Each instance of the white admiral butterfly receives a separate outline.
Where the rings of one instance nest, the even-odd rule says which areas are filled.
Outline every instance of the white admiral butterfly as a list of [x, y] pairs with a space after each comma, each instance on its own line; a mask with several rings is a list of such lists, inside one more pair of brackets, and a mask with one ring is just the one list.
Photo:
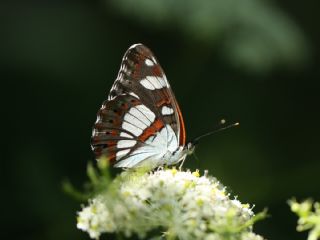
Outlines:
[[147, 165], [154, 167], [165, 165], [172, 165], [184, 160], [188, 154], [192, 153], [195, 145], [191, 142], [186, 145], [186, 136], [184, 123], [181, 111], [166, 77], [161, 67], [152, 52], [145, 46], [141, 44], [135, 44], [128, 49], [123, 58], [118, 76], [112, 87], [107, 100], [103, 102], [101, 109], [97, 112], [97, 119], [93, 127], [91, 142], [92, 149], [97, 159], [105, 156], [117, 167], [132, 168]]

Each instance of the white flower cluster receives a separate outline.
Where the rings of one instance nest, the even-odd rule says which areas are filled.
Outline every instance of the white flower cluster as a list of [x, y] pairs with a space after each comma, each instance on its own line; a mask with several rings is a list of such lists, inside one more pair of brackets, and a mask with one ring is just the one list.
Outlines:
[[91, 238], [98, 238], [103, 233], [117, 233], [129, 237], [136, 234], [139, 238], [149, 238], [150, 232], [156, 230], [160, 232], [157, 239], [192, 239], [221, 240], [226, 239], [233, 240], [262, 240], [263, 238], [252, 232], [252, 218], [254, 214], [247, 204], [243, 205], [238, 199], [231, 200], [223, 187], [213, 178], [206, 176], [200, 176], [199, 172], [181, 171], [174, 169], [160, 170], [151, 173], [137, 174], [125, 172], [109, 186], [109, 190], [89, 202], [88, 206], [84, 207], [78, 214], [78, 219], [77, 227], [82, 230], [88, 232]]

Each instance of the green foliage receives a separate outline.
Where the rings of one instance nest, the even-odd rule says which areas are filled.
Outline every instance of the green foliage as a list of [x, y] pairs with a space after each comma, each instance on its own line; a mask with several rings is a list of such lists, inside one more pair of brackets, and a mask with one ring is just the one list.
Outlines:
[[100, 193], [101, 193], [107, 190], [109, 185], [111, 181], [111, 178], [109, 170], [109, 163], [108, 159], [104, 158], [102, 158], [98, 161], [97, 168], [95, 168], [91, 162], [88, 163], [87, 168], [87, 175], [89, 179], [89, 181], [84, 184], [84, 190], [83, 192], [78, 190], [67, 180], [64, 181], [62, 186], [64, 191], [65, 192], [76, 199], [80, 201], [86, 201]]
[[313, 201], [309, 199], [299, 203], [294, 199], [288, 202], [291, 208], [291, 211], [295, 213], [299, 218], [298, 222], [297, 231], [304, 231], [309, 230], [308, 240], [315, 240], [320, 239], [320, 203], [318, 202], [313, 202]]
[[111, 2], [114, 7], [131, 19], [140, 21], [140, 24], [154, 28], [162, 29], [167, 28], [177, 30], [186, 35], [188, 39], [192, 39], [213, 47], [218, 45], [222, 55], [226, 59], [235, 66], [248, 71], [268, 71], [279, 65], [295, 65], [301, 63], [306, 59], [307, 53], [306, 41], [301, 31], [298, 27], [287, 15], [274, 5], [268, 1], [260, 0], [244, 0], [240, 1], [228, 0], [203, 0], [199, 1], [187, 0], [178, 0], [174, 1], [170, 0], [153, 1], [145, 0], [117, 0]]

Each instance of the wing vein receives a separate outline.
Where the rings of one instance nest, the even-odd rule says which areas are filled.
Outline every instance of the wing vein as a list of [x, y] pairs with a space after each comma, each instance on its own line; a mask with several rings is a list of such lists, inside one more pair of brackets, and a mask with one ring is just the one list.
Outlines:
[[[144, 125], [147, 127], [149, 126], [146, 124], [140, 119], [131, 113], [130, 112], [129, 110], [127, 114], [129, 114], [139, 121]], [[149, 118], [148, 120], [150, 121]], [[142, 130], [144, 130], [143, 128]]]

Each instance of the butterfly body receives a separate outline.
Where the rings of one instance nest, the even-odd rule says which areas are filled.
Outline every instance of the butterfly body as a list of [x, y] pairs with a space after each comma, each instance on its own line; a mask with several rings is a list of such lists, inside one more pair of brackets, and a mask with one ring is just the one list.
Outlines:
[[172, 165], [184, 160], [188, 154], [192, 152], [194, 146], [190, 143], [186, 144], [186, 136], [183, 118], [178, 104], [167, 79], [161, 67], [153, 54], [148, 48], [141, 44], [135, 44], [128, 49], [123, 58], [119, 73], [112, 87], [107, 99], [98, 112], [96, 121], [93, 128], [91, 141], [91, 145], [97, 159], [105, 156], [113, 163], [115, 167], [132, 168], [147, 165], [154, 167], [165, 165]]

